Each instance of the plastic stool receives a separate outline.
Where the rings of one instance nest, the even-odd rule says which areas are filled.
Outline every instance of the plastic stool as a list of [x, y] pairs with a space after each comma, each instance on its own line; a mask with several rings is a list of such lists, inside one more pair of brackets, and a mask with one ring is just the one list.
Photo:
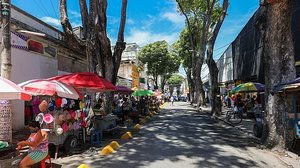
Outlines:
[[90, 143], [92, 144], [96, 144], [100, 146], [101, 144], [101, 138], [100, 140], [101, 135], [100, 131], [98, 131], [92, 130], [90, 136]]
[[49, 160], [50, 166], [50, 168], [52, 168], [51, 156], [48, 154], [41, 162], [40, 167], [42, 168], [46, 168], [46, 160]]

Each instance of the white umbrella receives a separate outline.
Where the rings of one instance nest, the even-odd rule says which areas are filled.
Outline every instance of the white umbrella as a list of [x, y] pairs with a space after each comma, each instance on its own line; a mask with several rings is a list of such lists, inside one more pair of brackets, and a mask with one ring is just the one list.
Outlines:
[[16, 84], [9, 80], [4, 78], [0, 77], [0, 99], [5, 100], [24, 100], [28, 101], [31, 100], [31, 95], [30, 95]]
[[51, 80], [39, 79], [35, 79], [37, 80], [31, 80], [18, 84], [18, 85], [26, 91], [33, 95], [48, 95], [50, 96], [57, 95], [60, 97], [68, 98], [73, 99], [77, 99], [81, 97], [80, 93], [76, 90], [73, 86], [62, 83], [57, 81]]

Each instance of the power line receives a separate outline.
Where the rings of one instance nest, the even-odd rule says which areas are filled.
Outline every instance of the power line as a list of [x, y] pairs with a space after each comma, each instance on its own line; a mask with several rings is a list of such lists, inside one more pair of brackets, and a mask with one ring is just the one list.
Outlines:
[[34, 0], [35, 3], [41, 12], [46, 16], [47, 16], [47, 14], [39, 4]]
[[40, 8], [44, 11], [47, 11], [43, 13], [45, 14], [46, 12], [46, 16], [51, 16], [51, 15], [48, 11], [44, 6], [43, 3], [39, 4], [40, 3], [36, 3], [39, 1], [34, 0], [35, 2], [39, 7]]
[[56, 11], [52, 2], [52, 0], [50, 0], [51, 5], [55, 15], [58, 20], [59, 18], [57, 14]]
[[231, 44], [233, 42], [231, 42], [227, 44], [212, 51], [217, 51]]

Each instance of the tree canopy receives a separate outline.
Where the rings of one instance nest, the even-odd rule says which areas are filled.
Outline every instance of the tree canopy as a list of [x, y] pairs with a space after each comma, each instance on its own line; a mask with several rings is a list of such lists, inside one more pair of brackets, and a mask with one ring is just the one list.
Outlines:
[[173, 74], [167, 81], [168, 84], [171, 85], [179, 85], [183, 82], [184, 78], [180, 75], [176, 74]]
[[167, 42], [165, 41], [158, 41], [147, 45], [140, 50], [138, 57], [139, 59], [142, 63], [147, 64], [147, 73], [148, 75], [152, 75], [157, 86], [158, 82], [158, 77], [159, 75], [163, 76], [171, 74], [177, 71], [178, 71], [179, 66], [180, 64], [180, 60], [176, 54], [170, 52], [170, 48]]

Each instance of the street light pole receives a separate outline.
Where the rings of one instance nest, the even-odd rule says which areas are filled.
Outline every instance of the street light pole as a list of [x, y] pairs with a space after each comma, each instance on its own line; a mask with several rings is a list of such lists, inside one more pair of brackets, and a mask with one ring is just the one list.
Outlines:
[[[0, 0], [0, 9], [1, 9], [0, 13], [1, 19], [0, 17], [2, 33], [1, 46], [1, 68], [0, 73], [1, 77], [8, 79], [12, 78], [11, 77], [11, 71], [12, 67], [11, 60], [11, 41], [10, 26], [11, 14], [10, 10], [11, 6], [11, 1], [9, 0]], [[0, 122], [0, 140], [4, 141], [8, 141], [12, 144], [12, 117], [11, 106], [10, 101], [4, 101], [6, 102], [1, 102], [0, 114], [1, 116], [5, 116]]]
[[11, 60], [11, 43], [10, 24], [10, 17], [11, 19], [10, 7], [11, 3], [10, 0], [2, 0], [1, 3], [1, 26], [2, 30], [1, 51], [1, 77], [3, 77], [7, 79], [10, 79], [11, 77], [11, 71], [12, 67]]

